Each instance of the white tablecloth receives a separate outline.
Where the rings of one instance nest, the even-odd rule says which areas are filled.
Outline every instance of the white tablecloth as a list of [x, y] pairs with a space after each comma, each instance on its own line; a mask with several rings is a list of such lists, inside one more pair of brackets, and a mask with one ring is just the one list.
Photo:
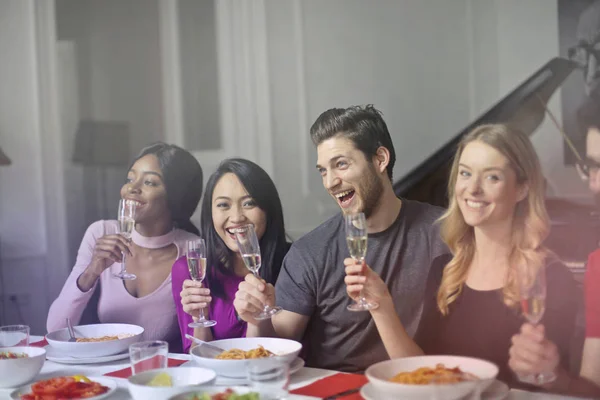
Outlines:
[[[129, 359], [101, 364], [71, 365], [60, 364], [50, 361], [46, 361], [38, 377], [40, 379], [60, 375], [76, 375], [99, 376], [130, 366]], [[305, 367], [292, 375], [290, 379], [290, 391], [305, 386], [317, 380], [336, 373], [336, 371]], [[511, 390], [505, 400], [555, 400], [562, 399], [577, 400], [573, 397], [552, 395], [540, 393], [534, 393], [517, 390]], [[108, 400], [131, 400], [127, 387], [127, 380], [120, 378], [114, 378], [118, 385], [118, 390]], [[0, 399], [10, 399], [9, 395], [14, 389], [0, 389]], [[290, 395], [288, 400], [304, 400], [315, 399], [314, 397]], [[169, 354], [170, 358], [190, 360], [190, 356], [183, 354]], [[31, 342], [36, 342], [44, 338], [32, 336]], [[224, 380], [216, 383], [225, 383]]]

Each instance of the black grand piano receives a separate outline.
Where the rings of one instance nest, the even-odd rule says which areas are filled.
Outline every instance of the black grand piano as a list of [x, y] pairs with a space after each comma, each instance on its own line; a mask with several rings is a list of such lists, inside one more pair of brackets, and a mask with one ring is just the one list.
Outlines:
[[[446, 195], [448, 175], [457, 146], [463, 135], [475, 127], [485, 123], [507, 123], [520, 129], [532, 136], [546, 116], [546, 107], [550, 98], [572, 72], [576, 69], [577, 65], [569, 60], [562, 58], [553, 58], [514, 90], [460, 132], [451, 140], [402, 178], [394, 183], [394, 190], [398, 196], [446, 207], [449, 202]], [[551, 221], [551, 232], [546, 242], [547, 246], [557, 254], [576, 275], [580, 275], [584, 270], [588, 254], [597, 248], [600, 238], [600, 221], [596, 207], [583, 205], [559, 198], [547, 198], [546, 203]]]

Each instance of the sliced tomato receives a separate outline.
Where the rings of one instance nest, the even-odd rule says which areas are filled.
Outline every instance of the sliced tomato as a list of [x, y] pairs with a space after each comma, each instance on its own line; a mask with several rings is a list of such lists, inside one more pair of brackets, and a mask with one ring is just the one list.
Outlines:
[[93, 397], [106, 392], [108, 388], [96, 382], [77, 382], [69, 388], [69, 395], [74, 398], [86, 398]]
[[71, 386], [76, 381], [71, 377], [57, 377], [41, 381], [34, 383], [31, 387], [33, 394], [42, 396], [45, 395], [56, 395], [61, 394]]

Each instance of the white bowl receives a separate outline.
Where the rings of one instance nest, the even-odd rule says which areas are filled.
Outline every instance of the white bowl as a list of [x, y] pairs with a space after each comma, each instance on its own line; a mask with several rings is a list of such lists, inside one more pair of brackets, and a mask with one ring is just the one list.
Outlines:
[[201, 396], [202, 395], [207, 394], [212, 396], [213, 395], [224, 392], [230, 387], [236, 394], [240, 395], [254, 392], [258, 394], [258, 391], [252, 387], [236, 386], [232, 387], [224, 386], [204, 386], [195, 390], [184, 392], [169, 398], [169, 400], [188, 400], [195, 395]]
[[[288, 364], [290, 364], [297, 358], [302, 348], [302, 344], [293, 340], [277, 338], [269, 338], [258, 337], [254, 338], [241, 338], [217, 340], [209, 343], [225, 350], [235, 349], [240, 349], [246, 351], [257, 348], [260, 344], [267, 350], [272, 352], [276, 355], [268, 359]], [[197, 346], [192, 349], [191, 354], [195, 363], [203, 367], [214, 370], [218, 375], [223, 376], [237, 378], [247, 378], [247, 364], [260, 359], [253, 360], [249, 359], [243, 360], [224, 360], [206, 357], [202, 355], [202, 346]]]
[[75, 338], [87, 338], [107, 336], [113, 336], [121, 334], [131, 334], [132, 336], [121, 339], [99, 342], [69, 342], [69, 336], [67, 328], [61, 329], [47, 334], [46, 339], [49, 345], [53, 347], [63, 355], [79, 357], [99, 357], [117, 354], [127, 351], [130, 345], [140, 340], [145, 328], [136, 325], [124, 324], [93, 324], [93, 325], [74, 326]]
[[[202, 385], [211, 385], [215, 380], [217, 374], [213, 371], [205, 368], [193, 367], [179, 367], [175, 368], [156, 369], [139, 373], [128, 378], [128, 385], [129, 391], [134, 400], [146, 400], [150, 399], [157, 400], [165, 400], [180, 393], [191, 391]], [[166, 373], [170, 375], [173, 383], [173, 387], [159, 387], [147, 386], [147, 383], [160, 373]]]
[[[480, 359], [456, 356], [417, 356], [390, 360], [377, 363], [366, 369], [365, 374], [376, 390], [384, 396], [392, 398], [429, 399], [436, 395], [445, 400], [453, 400], [461, 398], [474, 391], [478, 385], [483, 392], [494, 381], [498, 373], [498, 367], [493, 363]], [[389, 379], [401, 372], [410, 372], [422, 367], [434, 368], [438, 364], [443, 364], [447, 368], [459, 367], [461, 371], [475, 375], [479, 379], [452, 384], [424, 385], [402, 384], [388, 381]]]
[[0, 388], [15, 387], [22, 385], [33, 380], [39, 373], [45, 361], [46, 355], [45, 349], [37, 347], [14, 346], [16, 347], [0, 347], [0, 352], [24, 353], [29, 356], [25, 358], [7, 359], [0, 359]]

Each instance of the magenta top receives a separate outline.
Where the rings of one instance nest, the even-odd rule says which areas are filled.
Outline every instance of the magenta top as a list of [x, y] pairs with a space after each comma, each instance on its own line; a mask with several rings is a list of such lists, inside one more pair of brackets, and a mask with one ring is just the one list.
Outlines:
[[[216, 270], [215, 277], [220, 280], [223, 286], [226, 298], [218, 298], [213, 296], [208, 312], [205, 312], [205, 318], [214, 320], [218, 323], [211, 328], [212, 334], [214, 340], [233, 338], [245, 337], [247, 324], [243, 321], [238, 320], [233, 304], [233, 300], [237, 291], [239, 284], [245, 279], [234, 275], [225, 275]], [[183, 310], [180, 293], [182, 289], [184, 280], [191, 279], [187, 265], [187, 260], [185, 255], [176, 261], [172, 269], [172, 278], [173, 298], [176, 305], [177, 313], [182, 340], [184, 352], [188, 351], [192, 342], [184, 336], [186, 333], [193, 336], [193, 328], [189, 328], [187, 325], [193, 321], [192, 317]], [[206, 286], [210, 288], [210, 284], [205, 281]]]
[[[78, 324], [83, 312], [99, 282], [101, 292], [98, 304], [98, 317], [101, 323], [126, 323], [142, 326], [145, 330], [142, 340], [164, 340], [170, 343], [169, 350], [172, 352], [181, 351], [176, 309], [171, 292], [171, 273], [154, 292], [139, 298], [132, 296], [126, 289], [122, 280], [111, 275], [121, 270], [121, 263], [114, 263], [102, 273], [93, 288], [86, 292], [82, 292], [77, 285], [77, 280], [91, 262], [96, 240], [105, 235], [118, 233], [118, 222], [114, 220], [104, 220], [95, 222], [88, 227], [79, 249], [76, 262], [60, 294], [50, 307], [47, 322], [47, 331], [51, 332], [66, 327], [66, 317], [70, 317], [73, 324]], [[131, 239], [139, 246], [149, 248], [158, 248], [173, 244], [177, 245], [178, 258], [184, 253], [186, 240], [197, 238], [194, 234], [179, 229], [175, 229], [166, 235], [147, 238], [134, 231]]]

